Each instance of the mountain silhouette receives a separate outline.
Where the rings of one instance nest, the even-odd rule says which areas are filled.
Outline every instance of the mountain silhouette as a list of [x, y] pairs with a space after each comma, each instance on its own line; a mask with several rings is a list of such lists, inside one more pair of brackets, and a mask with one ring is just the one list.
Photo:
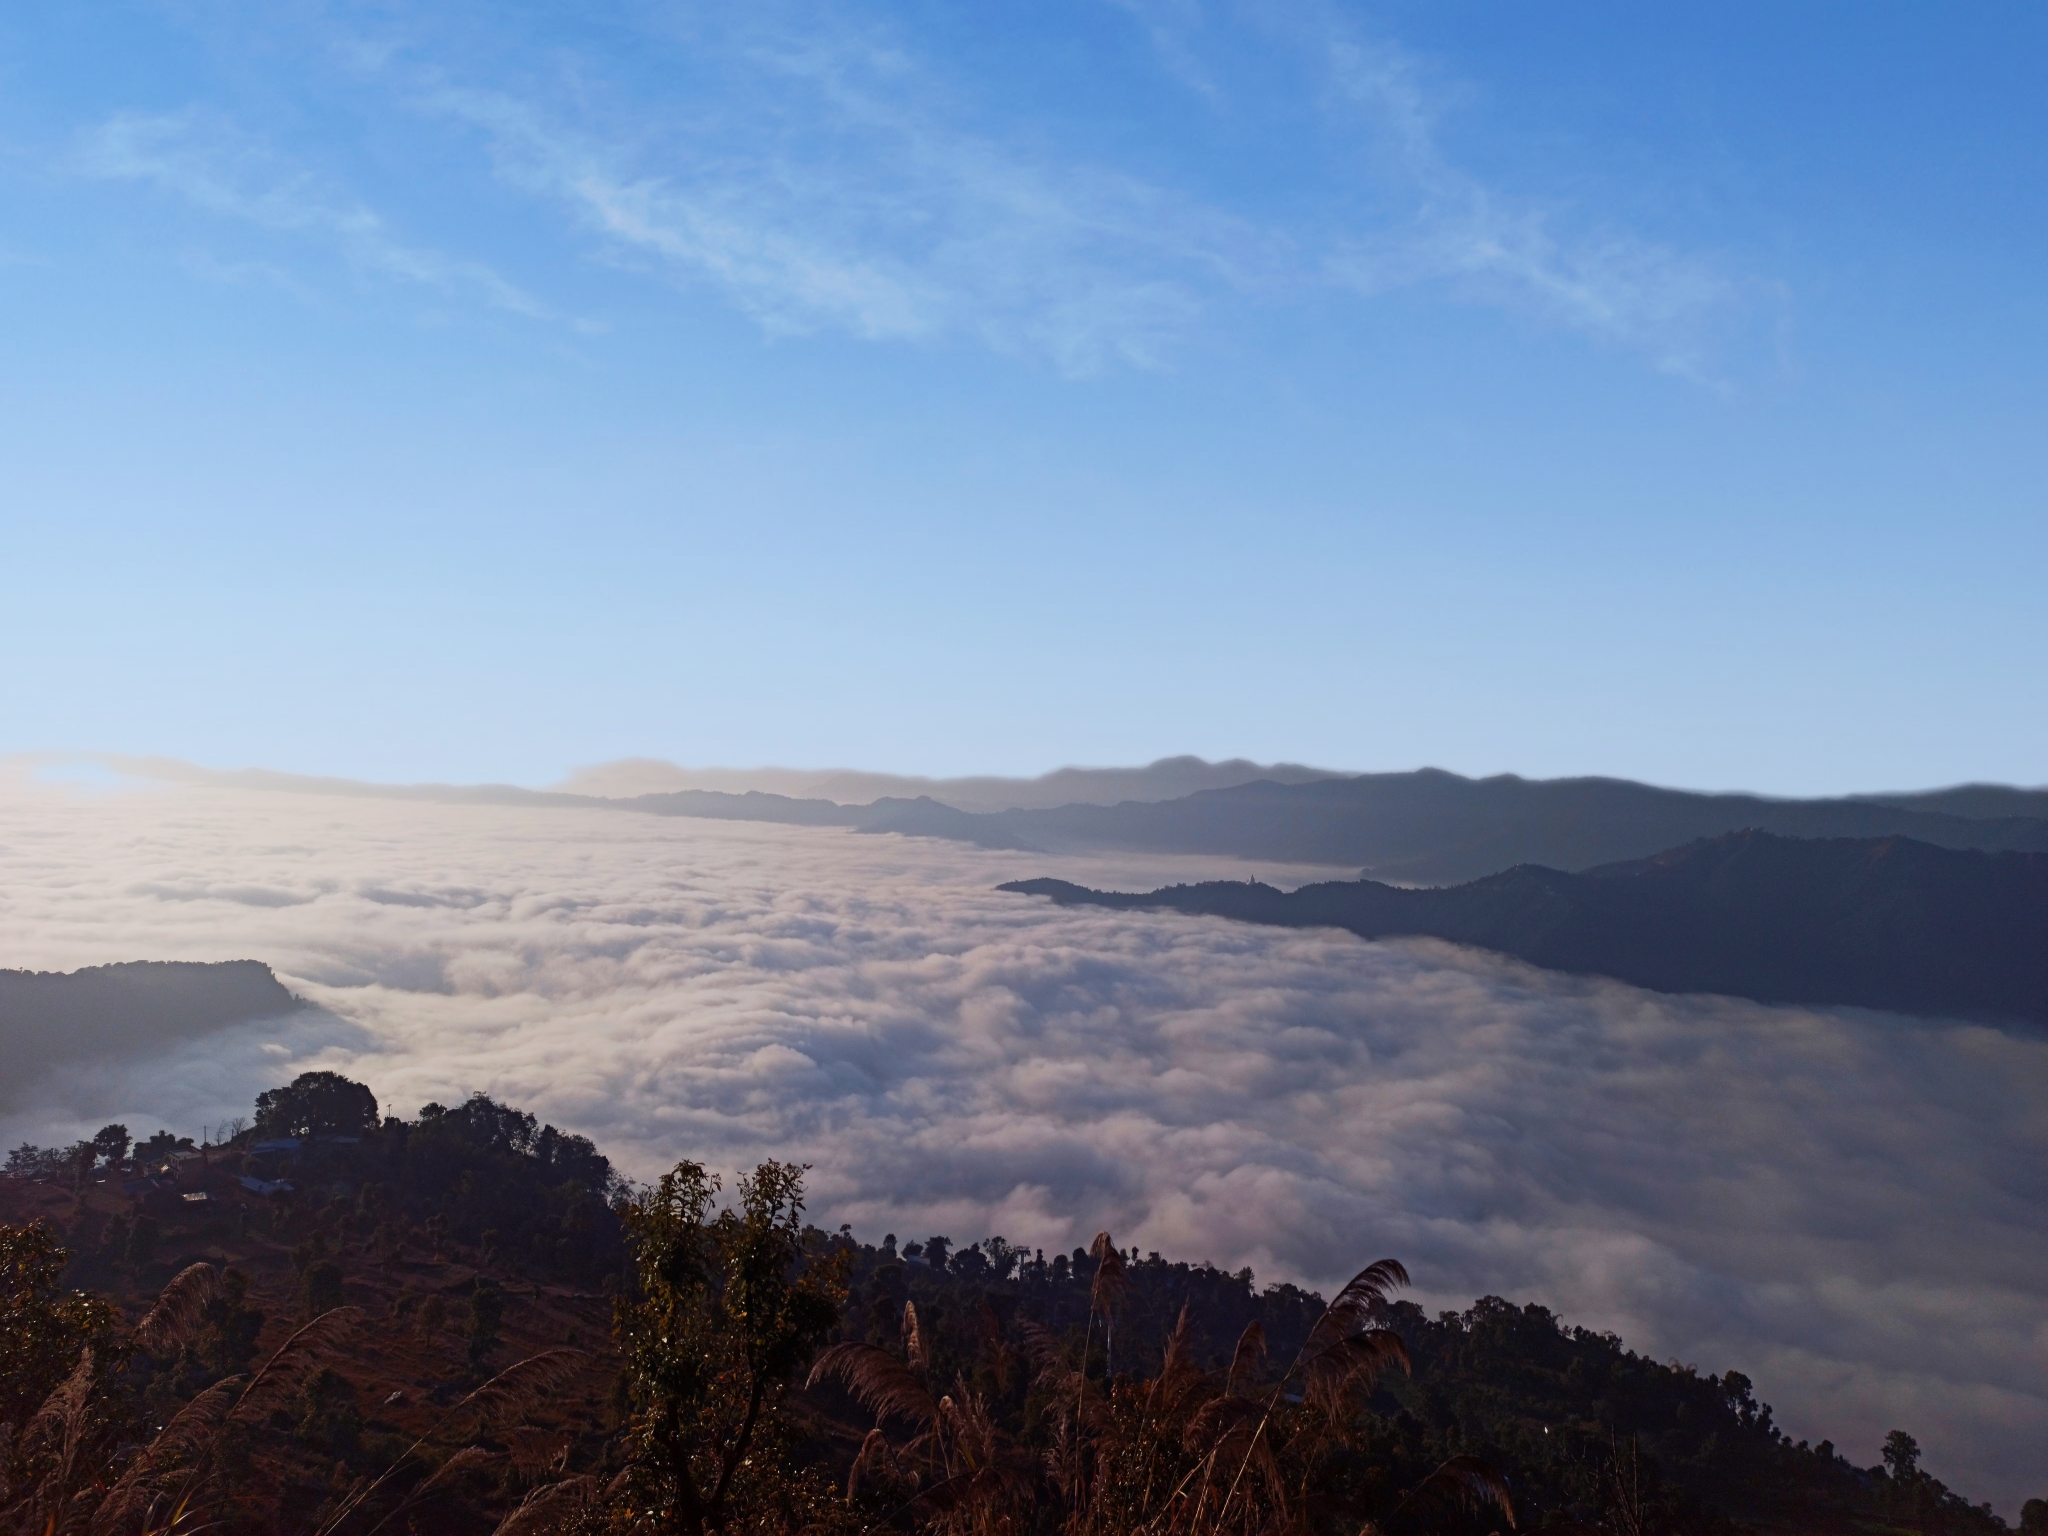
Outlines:
[[687, 790], [742, 794], [755, 791], [797, 800], [826, 800], [857, 807], [881, 800], [930, 799], [947, 807], [977, 813], [1053, 808], [1076, 803], [1105, 804], [1178, 798], [1202, 790], [1230, 787], [1263, 779], [1292, 784], [1347, 775], [1296, 764], [1263, 765], [1241, 759], [1213, 762], [1189, 755], [1160, 759], [1141, 767], [1066, 767], [1031, 778], [992, 776], [933, 778], [855, 770], [739, 769], [692, 769], [653, 759], [629, 759], [578, 770], [558, 788], [580, 796], [622, 799]]
[[1696, 841], [1654, 856], [1573, 873], [1527, 863], [1457, 887], [1406, 889], [1368, 880], [1315, 884], [1290, 893], [1255, 883], [1213, 882], [1134, 894], [1101, 892], [1045, 878], [1005, 884], [1001, 890], [1049, 897], [1059, 904], [1173, 910], [1289, 927], [1334, 926], [1368, 937], [1428, 936], [1501, 952], [1550, 969], [1603, 975], [1664, 992], [1716, 992], [1781, 1003], [1846, 1004], [1925, 1014], [2048, 1021], [2048, 854], [1945, 849], [1904, 837], [1795, 839], [1749, 830]]
[[286, 1014], [300, 1007], [302, 1002], [278, 981], [267, 965], [252, 959], [218, 963], [174, 962], [126, 962], [83, 969], [69, 973], [0, 970], [0, 1057], [8, 1064], [1, 1087], [23, 1087], [31, 1075], [62, 1060], [126, 1051], [157, 1049], [234, 1024]]
[[1371, 877], [1409, 885], [1463, 882], [1529, 862], [1572, 871], [1650, 855], [1692, 840], [1750, 828], [1798, 838], [1905, 836], [1942, 847], [2048, 852], [2048, 818], [2012, 816], [1984, 818], [1867, 799], [1777, 800], [1747, 794], [1701, 794], [1602, 778], [1532, 780], [1506, 775], [1477, 780], [1429, 769], [1290, 785], [1260, 782], [1157, 803], [1003, 813], [985, 822], [1027, 845], [1050, 852], [1122, 850], [1350, 865]]
[[[618, 798], [496, 785], [384, 785], [247, 770], [215, 772], [165, 760], [106, 757], [117, 771], [249, 789], [467, 804], [497, 804], [777, 823], [937, 837], [993, 849], [1091, 853], [1117, 851], [1196, 855], [1355, 868], [1367, 877], [1408, 885], [1457, 884], [1528, 862], [1568, 871], [1644, 857], [1692, 840], [1749, 828], [1797, 838], [1904, 836], [1945, 848], [2048, 852], [2048, 791], [1973, 784], [1926, 792], [1801, 800], [1668, 789], [1612, 778], [1525, 779], [1511, 774], [1474, 779], [1436, 769], [1333, 777], [1305, 767], [1271, 770], [1278, 775], [1160, 798], [1182, 784], [1232, 778], [1256, 765], [1178, 758], [1131, 770], [1063, 770], [1034, 781], [886, 781], [940, 790], [855, 804], [825, 795], [691, 787]], [[948, 785], [994, 785], [993, 799], [1075, 792], [1075, 803], [977, 810], [948, 799]], [[1113, 804], [1092, 803], [1121, 785], [1134, 786], [1130, 797]], [[847, 793], [854, 783], [844, 774], [832, 793]]]

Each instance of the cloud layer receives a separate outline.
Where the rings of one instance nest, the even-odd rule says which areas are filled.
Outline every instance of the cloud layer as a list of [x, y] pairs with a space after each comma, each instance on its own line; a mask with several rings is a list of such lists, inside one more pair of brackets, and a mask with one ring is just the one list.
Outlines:
[[831, 831], [181, 788], [93, 795], [16, 781], [0, 787], [0, 960], [57, 969], [118, 959], [263, 958], [319, 1005], [282, 1035], [259, 1029], [48, 1083], [43, 1115], [0, 1124], [10, 1138], [71, 1134], [115, 1113], [196, 1129], [309, 1063], [356, 1072], [396, 1109], [484, 1088], [593, 1136], [642, 1176], [685, 1154], [730, 1167], [770, 1153], [813, 1161], [816, 1216], [860, 1228], [1071, 1247], [1106, 1225], [1124, 1242], [1326, 1285], [1382, 1253], [1407, 1261], [1427, 1303], [1454, 1306], [1487, 1291], [1544, 1302], [1655, 1354], [1749, 1373], [1795, 1435], [1828, 1436], [1866, 1463], [1892, 1426], [1918, 1434], [1938, 1475], [2008, 1506], [2024, 1495], [2048, 1416], [2041, 1201], [2048, 1192], [2048, 1042], [1971, 1026], [1648, 994], [1422, 942], [1384, 944], [1161, 915], [1055, 909], [990, 887], [1033, 873], [1126, 887], [1228, 871], [1204, 860], [1043, 858]]

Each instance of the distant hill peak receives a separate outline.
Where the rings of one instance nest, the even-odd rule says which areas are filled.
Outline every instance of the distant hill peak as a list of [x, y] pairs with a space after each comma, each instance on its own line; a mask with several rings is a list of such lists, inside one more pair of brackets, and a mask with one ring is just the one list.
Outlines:
[[289, 1014], [304, 1005], [262, 961], [239, 960], [223, 962], [119, 962], [66, 973], [0, 969], [0, 1057], [9, 1069], [0, 1075], [0, 1102], [27, 1089], [35, 1074], [62, 1061], [109, 1053], [167, 1049], [181, 1041], [235, 1025]]
[[1065, 767], [1034, 777], [985, 776], [933, 778], [844, 769], [807, 770], [772, 767], [749, 769], [689, 768], [652, 758], [625, 759], [577, 770], [556, 788], [563, 793], [619, 800], [695, 790], [735, 794], [752, 792], [862, 806], [878, 801], [928, 799], [956, 810], [982, 814], [1021, 809], [1049, 809], [1071, 804], [1110, 805], [1126, 802], [1155, 802], [1262, 781], [1291, 784], [1346, 777], [1341, 773], [1294, 764], [1261, 765], [1241, 758], [1212, 763], [1192, 754], [1163, 758], [1142, 767]]

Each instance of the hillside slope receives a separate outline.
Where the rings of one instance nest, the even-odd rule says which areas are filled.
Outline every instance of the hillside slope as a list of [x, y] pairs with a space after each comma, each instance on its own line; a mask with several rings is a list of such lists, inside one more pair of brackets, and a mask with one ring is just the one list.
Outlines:
[[1697, 841], [1652, 857], [1573, 873], [1527, 864], [1453, 888], [1403, 889], [1371, 881], [1324, 883], [1287, 893], [1259, 884], [1215, 882], [1135, 894], [1096, 892], [1055, 880], [1020, 880], [1000, 889], [1049, 897], [1059, 903], [1177, 910], [1285, 926], [1331, 926], [1369, 937], [1429, 936], [1498, 951], [1552, 969], [1606, 975], [1655, 990], [1717, 992], [1776, 1002], [1857, 1005], [1920, 1013], [2048, 1021], [2048, 854], [1944, 849], [1910, 839], [1793, 839], [1750, 830]]

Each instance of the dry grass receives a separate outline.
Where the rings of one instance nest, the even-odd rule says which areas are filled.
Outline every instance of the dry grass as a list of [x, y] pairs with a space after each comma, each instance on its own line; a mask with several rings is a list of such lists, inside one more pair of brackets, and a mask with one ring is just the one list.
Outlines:
[[[1000, 1382], [1019, 1359], [1029, 1367], [1029, 1392], [1047, 1408], [1047, 1448], [1035, 1458], [1010, 1442], [963, 1377], [941, 1392], [913, 1308], [906, 1308], [902, 1355], [861, 1341], [836, 1344], [819, 1356], [810, 1381], [838, 1383], [876, 1418], [848, 1475], [847, 1500], [887, 1510], [874, 1525], [908, 1526], [943, 1536], [997, 1536], [1025, 1530], [1057, 1530], [1063, 1536], [1290, 1536], [1313, 1527], [1319, 1457], [1350, 1439], [1359, 1402], [1386, 1372], [1410, 1365], [1403, 1343], [1384, 1323], [1388, 1292], [1408, 1279], [1401, 1265], [1387, 1259], [1361, 1269], [1319, 1316], [1293, 1360], [1276, 1376], [1268, 1370], [1266, 1336], [1256, 1323], [1244, 1329], [1223, 1372], [1205, 1371], [1194, 1357], [1192, 1320], [1185, 1309], [1166, 1339], [1157, 1369], [1145, 1377], [1092, 1371], [1098, 1328], [1107, 1354], [1128, 1282], [1121, 1256], [1106, 1232], [1096, 1239], [1091, 1304], [1077, 1366], [1062, 1340], [1030, 1319], [1015, 1319], [1013, 1348], [991, 1310], [975, 1322], [983, 1361]], [[1512, 1526], [1505, 1484], [1492, 1469], [1470, 1458], [1456, 1458], [1395, 1501], [1383, 1520], [1404, 1529], [1451, 1506], [1493, 1505]], [[1046, 1501], [1058, 1510], [1048, 1526]]]

